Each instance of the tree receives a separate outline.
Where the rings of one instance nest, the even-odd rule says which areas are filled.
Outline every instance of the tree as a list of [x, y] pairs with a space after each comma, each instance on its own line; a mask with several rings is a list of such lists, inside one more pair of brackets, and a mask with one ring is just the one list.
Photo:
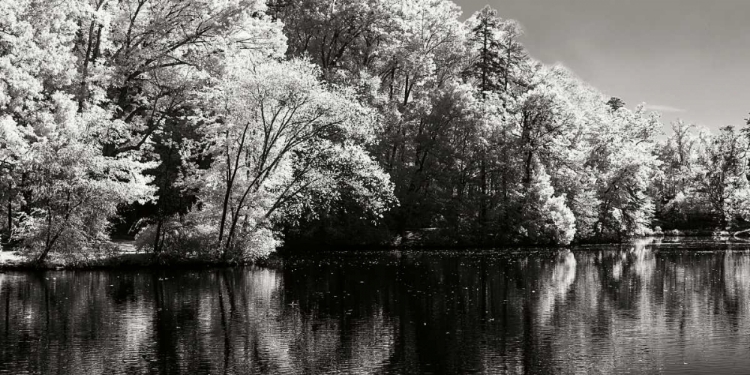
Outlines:
[[283, 20], [289, 43], [289, 56], [300, 57], [304, 56], [309, 58], [321, 67], [323, 75], [328, 79], [335, 79], [335, 72], [342, 70], [354, 72], [372, 67], [380, 45], [388, 38], [389, 16], [385, 7], [387, 2], [380, 0], [340, 0], [335, 2], [315, 0], [304, 0], [291, 2], [274, 1], [270, 10], [275, 18]]
[[82, 249], [94, 249], [108, 242], [107, 226], [109, 218], [115, 215], [118, 205], [148, 200], [153, 192], [147, 186], [148, 180], [142, 173], [148, 165], [140, 162], [131, 155], [114, 158], [102, 155], [102, 147], [87, 129], [95, 129], [95, 125], [86, 121], [101, 121], [101, 119], [87, 119], [78, 117], [71, 123], [54, 129], [32, 146], [29, 163], [23, 167], [28, 177], [27, 185], [33, 200], [25, 202], [29, 205], [28, 213], [22, 216], [18, 235], [23, 238], [24, 245], [34, 250], [40, 250], [35, 261], [42, 263], [53, 249], [59, 252], [78, 252]]
[[505, 79], [508, 75], [505, 70], [507, 66], [502, 43], [504, 35], [502, 20], [497, 15], [497, 11], [487, 6], [472, 17], [467, 23], [471, 28], [469, 40], [475, 48], [477, 57], [475, 62], [467, 73], [478, 82], [479, 90], [485, 98], [487, 93], [505, 91]]
[[730, 126], [720, 129], [718, 134], [711, 136], [705, 133], [701, 135], [700, 140], [703, 152], [699, 158], [701, 170], [699, 190], [706, 195], [714, 212], [720, 217], [720, 226], [725, 227], [731, 226], [738, 217], [748, 217], [747, 210], [750, 205], [748, 198], [750, 194], [750, 185], [747, 178], [748, 154], [748, 148], [747, 139]]
[[[521, 33], [520, 27], [514, 21], [502, 20], [494, 9], [486, 7], [467, 20], [466, 24], [469, 29], [469, 42], [473, 55], [473, 62], [465, 73], [477, 86], [483, 102], [482, 115], [486, 125], [478, 128], [483, 131], [477, 135], [480, 139], [478, 180], [479, 190], [477, 194], [479, 217], [479, 235], [484, 238], [497, 218], [497, 212], [503, 211], [503, 222], [508, 223], [510, 218], [509, 189], [513, 166], [509, 165], [498, 165], [497, 162], [506, 162], [510, 159], [509, 152], [515, 145], [508, 133], [509, 129], [508, 122], [512, 122], [510, 112], [514, 100], [521, 92], [517, 83], [526, 79], [523, 72], [527, 69], [521, 67], [529, 61], [523, 48], [516, 40]], [[495, 202], [497, 193], [491, 186], [497, 185], [498, 180], [502, 180], [502, 204]], [[507, 232], [511, 228], [503, 228]]]
[[0, 183], [4, 187], [0, 191], [0, 197], [4, 203], [5, 215], [3, 216], [5, 228], [0, 239], [8, 244], [13, 237], [15, 227], [14, 223], [15, 211], [21, 203], [19, 189], [22, 185], [22, 176], [23, 164], [28, 160], [29, 154], [29, 143], [24, 139], [23, 128], [19, 128], [15, 122], [9, 116], [0, 119]]
[[4, 190], [7, 203], [8, 233], [34, 254], [37, 262], [43, 262], [51, 250], [90, 250], [103, 243], [107, 221], [118, 205], [148, 198], [151, 193], [141, 172], [148, 166], [131, 152], [124, 152], [117, 156], [105, 156], [99, 139], [105, 130], [113, 126], [110, 109], [94, 106], [79, 106], [72, 88], [77, 77], [77, 60], [74, 49], [78, 29], [76, 21], [86, 6], [76, 1], [62, 1], [58, 3], [21, 1], [1, 4], [0, 27], [0, 77], [3, 83], [0, 87], [0, 158], [5, 173], [3, 179], [9, 188]]
[[[281, 212], [291, 213], [305, 204], [326, 205], [333, 201], [343, 183], [367, 210], [379, 215], [391, 205], [390, 182], [362, 147], [372, 141], [376, 116], [351, 98], [351, 92], [328, 89], [316, 79], [319, 71], [304, 61], [276, 62], [272, 60], [257, 62], [238, 56], [228, 67], [226, 76], [212, 94], [209, 106], [213, 110], [207, 121], [206, 134], [213, 163], [200, 177], [204, 185], [199, 196], [203, 205], [200, 218], [215, 226], [217, 243], [225, 260], [240, 259], [257, 250], [243, 247], [249, 239], [258, 240], [257, 236], [265, 237], [268, 244], [273, 244], [272, 223], [282, 217]], [[316, 191], [315, 198], [305, 203], [304, 196], [310, 198]], [[274, 250], [270, 245], [261, 251]]]
[[607, 105], [610, 107], [611, 111], [615, 112], [624, 107], [625, 106], [625, 102], [621, 99], [616, 97], [612, 97], [607, 101]]
[[655, 154], [655, 136], [660, 125], [657, 114], [645, 112], [642, 105], [632, 112], [622, 107], [612, 115], [614, 128], [608, 129], [608, 149], [605, 153], [601, 147], [597, 149], [596, 167], [601, 171], [598, 195], [600, 203], [599, 216], [594, 229], [599, 236], [613, 237], [649, 234], [654, 208], [653, 201], [648, 191], [652, 177], [658, 169], [659, 164]]
[[256, 0], [243, 0], [214, 3], [198, 0], [181, 1], [171, 0], [128, 0], [115, 3], [99, 0], [79, 4], [78, 22], [81, 26], [77, 33], [73, 50], [77, 58], [77, 98], [80, 109], [89, 103], [113, 108], [113, 127], [108, 129], [103, 138], [108, 155], [139, 149], [171, 118], [178, 120], [182, 112], [192, 105], [191, 100], [210, 84], [210, 78], [220, 75], [227, 49], [240, 47], [262, 56], [280, 57], [284, 52], [284, 41], [279, 24], [269, 21], [263, 15], [265, 4]]
[[[367, 89], [367, 100], [384, 118], [373, 154], [390, 174], [401, 205], [390, 213], [388, 221], [397, 233], [428, 227], [444, 229], [446, 233], [462, 233], [449, 240], [482, 243], [503, 242], [514, 238], [528, 208], [524, 199], [534, 188], [536, 168], [545, 168], [552, 191], [561, 194], [576, 218], [577, 238], [630, 235], [648, 231], [653, 210], [648, 181], [656, 172], [654, 137], [659, 122], [639, 109], [635, 113], [626, 109], [622, 100], [604, 96], [561, 67], [547, 67], [529, 58], [519, 40], [522, 31], [516, 22], [501, 19], [495, 10], [485, 8], [460, 25], [456, 6], [447, 1], [429, 0], [416, 2], [351, 0], [333, 5], [312, 0], [295, 5], [285, 4], [277, 14], [286, 22], [285, 31], [291, 40], [293, 56], [309, 55], [323, 69], [325, 80]], [[335, 55], [322, 51], [323, 40], [337, 46]], [[355, 18], [352, 9], [367, 9], [366, 16]], [[346, 30], [344, 20], [350, 20], [352, 27]], [[618, 158], [631, 161], [622, 164]]]
[[699, 155], [703, 153], [700, 137], [695, 135], [693, 131], [698, 126], [679, 120], [671, 124], [672, 135], [659, 145], [658, 158], [661, 163], [660, 172], [654, 180], [652, 189], [656, 207], [656, 215], [660, 225], [665, 229], [692, 229], [699, 227], [712, 226], [716, 224], [715, 215], [698, 184], [701, 168], [699, 161]]
[[555, 244], [566, 245], [571, 243], [575, 236], [576, 231], [574, 214], [566, 205], [564, 196], [554, 196], [554, 189], [551, 185], [549, 177], [541, 166], [537, 166], [533, 172], [527, 194], [522, 198], [524, 207], [519, 225], [519, 230], [524, 240], [539, 244]]
[[[196, 111], [197, 99], [210, 90], [221, 75], [228, 50], [240, 48], [257, 57], [282, 57], [286, 47], [281, 24], [264, 15], [265, 3], [257, 0], [240, 0], [227, 2], [158, 0], [131, 0], [115, 2], [95, 0], [76, 2], [76, 20], [79, 26], [72, 48], [76, 61], [76, 84], [71, 90], [76, 96], [80, 111], [92, 105], [111, 110], [111, 126], [102, 129], [100, 137], [106, 155], [113, 156], [130, 151], [140, 151], [149, 160], [162, 162], [158, 170], [176, 172], [176, 152], [183, 147], [182, 142], [197, 141], [189, 136], [195, 132], [187, 118]], [[186, 208], [173, 208], [168, 201], [176, 199], [190, 205], [190, 192], [183, 191], [162, 173], [156, 176], [155, 184], [159, 192], [156, 202], [145, 206], [122, 206], [117, 231], [122, 235], [139, 222], [134, 212], [160, 224], [165, 217], [178, 212], [185, 212]]]
[[0, 3], [0, 169], [2, 173], [0, 193], [3, 199], [2, 209], [6, 229], [3, 234], [5, 240], [9, 239], [17, 227], [14, 222], [18, 209], [29, 211], [28, 202], [23, 201], [30, 196], [25, 184], [29, 174], [23, 170], [23, 163], [28, 160], [30, 148], [34, 140], [36, 130], [44, 131], [45, 123], [55, 118], [51, 110], [51, 94], [72, 82], [75, 73], [70, 69], [74, 60], [68, 48], [75, 34], [75, 24], [73, 19], [75, 3], [66, 1], [59, 4], [27, 1], [16, 1]]
[[0, 204], [2, 240], [25, 246], [41, 261], [54, 251], [77, 248], [89, 250], [106, 246], [106, 232], [118, 234], [148, 223], [138, 240], [157, 254], [193, 251], [227, 261], [251, 259], [271, 252], [287, 234], [295, 242], [311, 237], [334, 242], [357, 236], [358, 242], [393, 243], [413, 232], [434, 233], [439, 244], [569, 243], [576, 240], [615, 239], [649, 233], [654, 224], [682, 226], [702, 215], [728, 227], [749, 216], [747, 133], [728, 128], [715, 135], [692, 136], [690, 126], [678, 121], [670, 138], [658, 143], [659, 117], [640, 106], [630, 110], [620, 98], [604, 95], [561, 66], [547, 66], [529, 57], [520, 41], [521, 27], [488, 6], [462, 22], [460, 7], [448, 0], [302, 0], [296, 1], [106, 0], [21, 0], [0, 4]]

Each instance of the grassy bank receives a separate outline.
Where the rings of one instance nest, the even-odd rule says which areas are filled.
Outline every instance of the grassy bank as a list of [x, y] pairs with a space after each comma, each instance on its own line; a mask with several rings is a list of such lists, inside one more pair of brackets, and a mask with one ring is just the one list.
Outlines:
[[[71, 269], [83, 270], [98, 269], [136, 269], [147, 268], [194, 269], [217, 268], [250, 265], [250, 263], [227, 262], [215, 259], [208, 259], [196, 257], [180, 256], [157, 256], [149, 252], [138, 252], [132, 241], [116, 241], [112, 243], [117, 250], [106, 254], [82, 254], [64, 255], [56, 253], [51, 253], [47, 260], [40, 264], [34, 261], [35, 257], [30, 257], [15, 251], [0, 248], [0, 270], [48, 270]], [[278, 266], [281, 261], [279, 257], [272, 255], [266, 259], [256, 260], [252, 265], [265, 266]]]
[[[343, 251], [414, 250], [423, 251], [427, 250], [504, 249], [527, 249], [531, 251], [541, 247], [517, 245], [509, 247], [495, 247], [443, 245], [421, 241], [419, 237], [391, 246], [314, 246], [287, 248], [281, 248], [266, 258], [244, 263], [228, 262], [217, 259], [209, 259], [197, 256], [182, 255], [178, 256], [156, 256], [150, 252], [138, 252], [131, 241], [117, 241], [113, 243], [115, 250], [106, 254], [82, 254], [66, 255], [51, 253], [47, 260], [41, 264], [36, 263], [33, 256], [29, 257], [14, 251], [0, 251], [0, 270], [106, 269], [140, 269], [144, 268], [165, 269], [198, 269], [232, 267], [251, 265], [270, 267], [277, 267], [281, 265], [283, 256], [298, 254], [323, 253], [329, 251]], [[712, 237], [712, 232], [705, 230], [697, 231], [666, 231], [640, 240], [651, 240], [671, 242], [681, 242], [689, 238], [701, 238]], [[573, 243], [573, 247], [617, 244], [618, 242]], [[732, 237], [727, 233], [723, 238]], [[632, 238], [624, 243], [636, 240]]]
[[89, 270], [112, 269], [191, 269], [221, 268], [253, 265], [257, 266], [276, 267], [281, 264], [281, 259], [274, 255], [251, 263], [233, 263], [201, 259], [159, 259], [150, 254], [143, 253], [137, 254], [118, 254], [91, 260], [86, 262], [69, 263], [58, 259], [52, 259], [40, 264], [12, 252], [4, 251], [0, 253], [0, 271], [5, 270]]

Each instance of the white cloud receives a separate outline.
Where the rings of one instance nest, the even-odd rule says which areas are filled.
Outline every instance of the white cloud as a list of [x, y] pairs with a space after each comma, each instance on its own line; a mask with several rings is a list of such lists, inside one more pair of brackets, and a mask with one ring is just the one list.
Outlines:
[[685, 110], [681, 108], [674, 107], [666, 105], [651, 104], [647, 104], [643, 107], [647, 110], [649, 110], [668, 113], [673, 112], [685, 112]]

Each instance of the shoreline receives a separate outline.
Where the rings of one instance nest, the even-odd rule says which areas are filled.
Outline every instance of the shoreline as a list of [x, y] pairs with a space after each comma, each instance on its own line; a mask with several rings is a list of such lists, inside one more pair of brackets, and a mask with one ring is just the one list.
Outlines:
[[[280, 248], [266, 258], [241, 263], [220, 261], [208, 259], [156, 259], [153, 254], [129, 251], [128, 244], [118, 244], [123, 251], [118, 254], [66, 264], [62, 259], [52, 259], [38, 265], [13, 251], [0, 250], [0, 272], [9, 271], [93, 270], [128, 270], [141, 269], [164, 270], [191, 270], [233, 268], [254, 266], [275, 268], [283, 264], [283, 258], [289, 255], [318, 253], [323, 254], [333, 252], [371, 252], [416, 251], [429, 252], [462, 250], [467, 251], [483, 250], [488, 251], [514, 251], [525, 250], [531, 252], [542, 250], [565, 249], [585, 249], [595, 246], [625, 246], [640, 241], [647, 241], [651, 243], [655, 241], [674, 242], [690, 238], [700, 239], [713, 238], [704, 231], [689, 233], [670, 234], [636, 238], [620, 242], [585, 242], [564, 246], [526, 246], [522, 245], [510, 246], [435, 246], [429, 245], [395, 246], [311, 246], [307, 248]], [[723, 240], [732, 239], [732, 236], [712, 237]]]
[[93, 260], [87, 263], [66, 264], [56, 261], [48, 261], [42, 264], [38, 264], [32, 261], [28, 261], [24, 257], [8, 251], [1, 251], [0, 256], [0, 272], [11, 271], [52, 271], [75, 270], [81, 271], [98, 270], [138, 270], [142, 269], [161, 270], [190, 270], [213, 269], [232, 268], [252, 266], [267, 267], [274, 267], [280, 265], [281, 259], [274, 253], [266, 259], [259, 260], [252, 262], [236, 263], [208, 260], [193, 259], [158, 261], [149, 253], [127, 254], [120, 254]]

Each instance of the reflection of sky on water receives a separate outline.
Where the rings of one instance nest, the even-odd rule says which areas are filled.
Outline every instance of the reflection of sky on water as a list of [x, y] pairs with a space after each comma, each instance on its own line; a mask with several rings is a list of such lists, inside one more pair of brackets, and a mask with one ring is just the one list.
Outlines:
[[732, 245], [732, 250], [713, 252], [678, 246], [640, 242], [629, 245], [568, 250], [499, 253], [477, 252], [335, 254], [317, 257], [286, 259], [284, 268], [179, 272], [92, 272], [0, 273], [0, 373], [392, 373], [456, 373], [479, 372], [506, 373], [733, 373], [750, 367], [750, 253], [745, 245]]

